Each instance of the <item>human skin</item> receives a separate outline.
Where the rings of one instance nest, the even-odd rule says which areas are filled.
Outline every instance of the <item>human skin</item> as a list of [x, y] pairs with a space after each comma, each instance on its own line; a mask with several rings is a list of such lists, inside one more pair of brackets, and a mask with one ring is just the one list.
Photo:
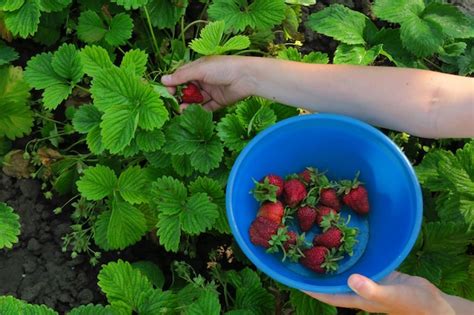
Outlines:
[[455, 138], [474, 137], [474, 78], [464, 77], [424, 70], [386, 67], [367, 67], [363, 66], [310, 64], [266, 58], [235, 56], [213, 56], [199, 59], [178, 69], [174, 74], [162, 77], [162, 81], [173, 92], [175, 86], [191, 81], [199, 85], [205, 97], [205, 108], [215, 110], [251, 95], [264, 97], [282, 103], [303, 108], [312, 111], [342, 114], [356, 118], [376, 126], [407, 132], [413, 135], [428, 138]]

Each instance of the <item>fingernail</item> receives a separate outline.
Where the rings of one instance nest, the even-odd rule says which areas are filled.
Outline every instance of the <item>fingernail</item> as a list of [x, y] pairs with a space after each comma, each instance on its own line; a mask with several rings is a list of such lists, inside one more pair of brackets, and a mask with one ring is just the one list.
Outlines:
[[348, 281], [348, 285], [355, 293], [359, 294], [359, 293], [363, 286], [365, 281], [364, 280], [364, 279], [358, 276], [351, 276]]
[[164, 75], [161, 80], [163, 84], [164, 83], [165, 84], [170, 83], [171, 79], [171, 75]]

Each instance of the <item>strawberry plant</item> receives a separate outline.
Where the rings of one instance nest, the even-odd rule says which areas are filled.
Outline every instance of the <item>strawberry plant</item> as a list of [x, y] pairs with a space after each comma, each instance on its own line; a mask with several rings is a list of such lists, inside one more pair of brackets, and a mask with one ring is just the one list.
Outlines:
[[[200, 57], [214, 55], [254, 55], [306, 63], [376, 65], [422, 68], [469, 76], [474, 70], [474, 30], [471, 15], [443, 1], [374, 0], [367, 10], [312, 0], [55, 0], [0, 0], [0, 161], [5, 174], [22, 178], [30, 177], [41, 182], [42, 195], [52, 203], [48, 211], [58, 220], [71, 220], [60, 247], [72, 260], [84, 257], [98, 275], [97, 294], [104, 294], [102, 306], [96, 297], [93, 304], [67, 308], [69, 314], [156, 314], [164, 311], [174, 314], [317, 314], [337, 314], [337, 308], [319, 302], [302, 293], [280, 285], [257, 271], [234, 245], [226, 216], [225, 201], [226, 180], [237, 156], [254, 136], [279, 121], [305, 112], [261, 97], [249, 97], [219, 111], [209, 112], [200, 107], [207, 97], [193, 81], [181, 86], [174, 96], [160, 83], [161, 77]], [[473, 141], [421, 139], [407, 134], [384, 130], [410, 158], [416, 169], [425, 197], [425, 221], [417, 243], [400, 270], [424, 277], [448, 293], [473, 299], [474, 265], [472, 261], [474, 180]], [[254, 193], [262, 203], [253, 238], [270, 252], [284, 252], [284, 259], [297, 260], [308, 251], [306, 264], [315, 270], [335, 268], [340, 257], [337, 247], [350, 254], [356, 233], [339, 220], [338, 212], [344, 202], [367, 213], [365, 204], [355, 181], [336, 186], [312, 168], [285, 180], [271, 176], [259, 182]], [[6, 203], [0, 202], [0, 248], [11, 251], [28, 245], [28, 228], [19, 225], [19, 216]], [[0, 297], [0, 314], [59, 314], [37, 298], [32, 305], [9, 294]], [[317, 223], [324, 231], [311, 247], [297, 234], [278, 224], [291, 216], [300, 221], [302, 231]], [[305, 205], [294, 211], [278, 204], [277, 198], [295, 206], [305, 199]], [[349, 194], [340, 200], [336, 197], [344, 192]], [[189, 105], [183, 111], [179, 105], [183, 102]], [[309, 189], [318, 180], [318, 189]], [[129, 256], [133, 252], [147, 257]]]

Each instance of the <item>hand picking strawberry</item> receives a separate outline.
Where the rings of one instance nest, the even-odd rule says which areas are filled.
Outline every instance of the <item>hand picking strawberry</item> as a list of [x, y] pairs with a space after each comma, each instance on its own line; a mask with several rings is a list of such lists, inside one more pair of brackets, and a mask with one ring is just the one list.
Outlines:
[[[268, 254], [283, 253], [283, 262], [288, 258], [294, 262], [298, 261], [308, 268], [318, 273], [336, 272], [338, 268], [338, 261], [342, 259], [347, 255], [352, 256], [354, 247], [357, 242], [358, 229], [349, 227], [350, 214], [346, 223], [342, 221], [340, 213], [343, 203], [359, 214], [366, 214], [368, 210], [368, 200], [366, 190], [357, 179], [358, 173], [354, 180], [331, 181], [314, 167], [308, 167], [298, 174], [289, 174], [286, 179], [274, 174], [269, 174], [259, 181], [255, 181], [255, 188], [251, 191], [256, 199], [261, 205], [249, 230], [251, 240], [253, 244], [266, 248]], [[305, 232], [314, 231], [313, 228], [320, 232], [313, 237], [312, 244], [306, 241]], [[302, 234], [289, 230], [289, 226], [298, 226]], [[365, 192], [365, 198], [360, 198], [358, 193], [363, 188]], [[296, 219], [296, 224], [292, 223]]]

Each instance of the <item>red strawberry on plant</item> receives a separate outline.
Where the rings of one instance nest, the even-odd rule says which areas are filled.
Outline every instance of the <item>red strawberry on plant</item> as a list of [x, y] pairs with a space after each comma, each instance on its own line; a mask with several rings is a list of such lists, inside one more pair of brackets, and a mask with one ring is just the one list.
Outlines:
[[283, 193], [284, 185], [284, 179], [277, 175], [271, 174], [266, 176], [259, 182], [255, 181], [255, 187], [252, 192], [255, 198], [260, 202], [269, 201], [276, 202], [278, 197]]
[[359, 171], [353, 181], [343, 180], [340, 184], [339, 193], [343, 193], [343, 202], [353, 210], [357, 213], [363, 215], [368, 213], [370, 209], [368, 197], [368, 193], [364, 186], [362, 186], [362, 183], [358, 181]]
[[263, 203], [259, 210], [257, 214], [257, 216], [262, 217], [264, 217], [272, 221], [277, 224], [280, 224], [284, 215], [284, 209], [285, 211], [283, 204], [279, 201], [275, 201], [277, 202], [267, 202]]
[[317, 212], [316, 223], [321, 226], [321, 224], [323, 221], [325, 217], [330, 216], [334, 218], [336, 221], [337, 217], [337, 211], [329, 207], [325, 206], [319, 206], [316, 208]]
[[297, 214], [296, 214], [301, 230], [305, 232], [311, 229], [317, 217], [317, 213], [316, 209], [308, 206], [306, 206], [298, 209]]
[[200, 90], [199, 87], [192, 83], [188, 83], [186, 86], [181, 89], [181, 94], [182, 92], [181, 98], [183, 103], [202, 103], [204, 99], [203, 95], [202, 95]]
[[315, 272], [320, 273], [324, 273], [333, 271], [337, 270], [338, 266], [337, 261], [344, 257], [340, 255], [334, 250], [330, 250], [325, 247], [319, 246], [315, 246], [303, 252], [304, 257], [300, 258], [301, 264]]
[[336, 190], [332, 188], [322, 188], [320, 191], [320, 197], [319, 202], [323, 205], [331, 208], [337, 211], [341, 211], [341, 204], [338, 197]]
[[258, 216], [252, 223], [249, 229], [250, 240], [254, 245], [261, 246], [266, 248], [270, 247], [269, 241], [271, 240], [272, 236], [276, 234], [280, 225], [271, 220], [262, 216]]
[[300, 180], [296, 179], [291, 179], [287, 181], [286, 180], [284, 187], [284, 195], [286, 203], [291, 207], [294, 207], [304, 200], [307, 194], [306, 188], [305, 186]]
[[318, 235], [316, 235], [313, 241], [314, 246], [323, 246], [329, 249], [334, 248], [338, 249], [341, 245], [343, 240], [343, 233], [339, 228], [335, 227], [331, 227], [326, 231], [322, 234]]

